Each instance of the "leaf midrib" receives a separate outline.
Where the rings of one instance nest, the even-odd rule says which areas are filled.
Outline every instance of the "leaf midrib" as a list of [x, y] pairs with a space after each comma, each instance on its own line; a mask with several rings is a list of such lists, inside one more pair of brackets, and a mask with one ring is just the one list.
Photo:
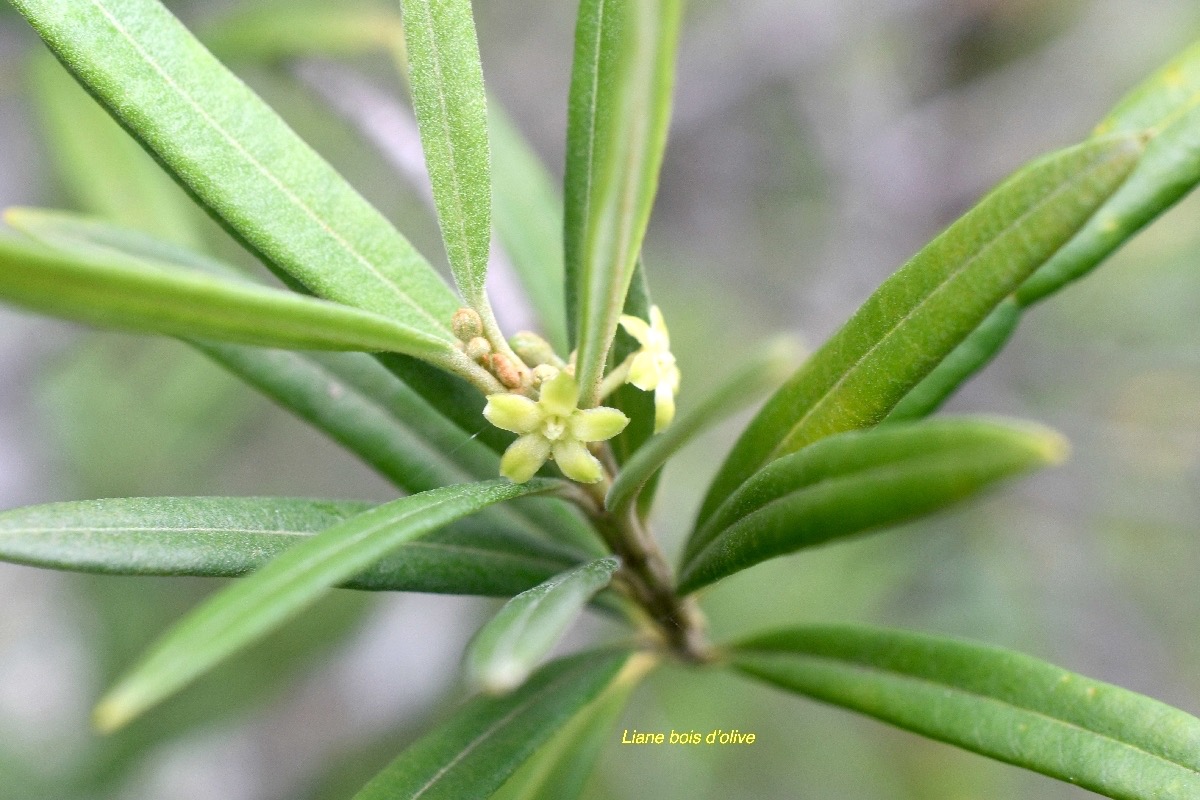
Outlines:
[[586, 663], [576, 668], [567, 670], [564, 674], [548, 683], [487, 728], [465, 746], [407, 800], [417, 800], [428, 791], [452, 769], [498, 731], [507, 725], [545, 695], [586, 668]]
[[[437, 36], [434, 32], [434, 17], [430, 3], [426, 0], [409, 0], [423, 6], [427, 18], [430, 24], [428, 34], [433, 71], [436, 78], [436, 93], [439, 110], [443, 143], [448, 153], [450, 167], [448, 170], [451, 186], [450, 198], [454, 205], [456, 225], [460, 239], [460, 246], [468, 263], [464, 266], [473, 272], [477, 267], [477, 259], [468, 234], [464, 209], [462, 189], [458, 177], [457, 162], [453, 137], [450, 133], [450, 124], [448, 106], [444, 90], [444, 78]], [[473, 284], [468, 288], [472, 294], [478, 294], [479, 288], [474, 275], [470, 275]]]
[[103, 15], [113, 28], [180, 98], [184, 100], [207, 124], [257, 171], [265, 177], [290, 203], [299, 209], [346, 252], [373, 275], [399, 299], [431, 323], [435, 331], [442, 332], [445, 326], [435, 317], [381, 272], [343, 236], [323, 219], [297, 195], [276, 175], [256, 158], [231, 134], [222, 127], [140, 44], [100, 0], [88, 1]]
[[508, 625], [508, 635], [502, 637], [497, 640], [493, 649], [493, 654], [499, 654], [500, 659], [511, 659], [515, 649], [515, 645], [523, 639], [530, 624], [544, 604], [575, 570], [570, 570], [550, 578], [541, 584], [526, 591], [526, 593], [538, 592]]
[[[582, 199], [578, 224], [582, 227], [576, 234], [575, 251], [579, 269], [588, 270], [590, 266], [587, 244], [591, 234], [591, 212], [595, 157], [596, 123], [598, 112], [599, 68], [604, 38], [606, 0], [597, 0], [596, 11], [596, 32], [590, 67], [590, 82], [589, 101], [586, 111], [586, 142], [582, 186], [580, 192]], [[576, 280], [582, 290], [582, 296], [576, 298], [576, 348], [581, 344], [581, 340], [589, 328], [591, 297], [593, 289], [591, 274], [586, 274]]]
[[817, 411], [825, 406], [837, 390], [857, 372], [865, 361], [878, 349], [891, 339], [894, 334], [922, 310], [934, 297], [939, 295], [951, 283], [980, 259], [997, 247], [999, 242], [1017, 229], [1032, 216], [1037, 213], [1063, 193], [1090, 177], [1095, 170], [1107, 164], [1107, 160], [1101, 160], [1080, 173], [1075, 173], [1044, 198], [1003, 228], [976, 252], [953, 271], [888, 330], [866, 351], [847, 368], [833, 385], [822, 394], [796, 423], [791, 426], [786, 434], [760, 464], [775, 459], [787, 445], [789, 441]]
[[[783, 661], [797, 657], [819, 662], [830, 663], [838, 667], [901, 681], [909, 681], [980, 700], [1051, 722], [1073, 730], [1086, 733], [1172, 766], [1192, 773], [1200, 777], [1200, 769], [1174, 761], [1170, 757], [1148, 750], [1141, 746], [1118, 739], [1109, 734], [1088, 728], [1080, 724], [1016, 703], [949, 683], [939, 682], [934, 679], [896, 670], [890, 671], [882, 667], [815, 654], [782, 652], [774, 650], [759, 650], [742, 648], [739, 652]], [[1061, 670], [1066, 675], [1071, 675], [1067, 670]]]

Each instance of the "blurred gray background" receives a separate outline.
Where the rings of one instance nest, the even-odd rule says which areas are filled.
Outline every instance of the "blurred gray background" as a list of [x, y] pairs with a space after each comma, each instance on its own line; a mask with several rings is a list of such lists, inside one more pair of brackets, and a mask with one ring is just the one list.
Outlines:
[[[671, 139], [645, 253], [652, 290], [667, 316], [684, 376], [681, 406], [692, 404], [757, 342], [783, 329], [819, 344], [892, 271], [1003, 176], [1032, 156], [1082, 139], [1119, 96], [1200, 34], [1200, 9], [1193, 0], [886, 0], [882, 2], [692, 0], [684, 28]], [[1013, 647], [1200, 713], [1200, 492], [1200, 201], [1181, 203], [1092, 276], [1031, 313], [1004, 355], [952, 403], [951, 410], [1029, 417], [1058, 428], [1074, 443], [1067, 465], [1006, 487], [964, 508], [897, 531], [772, 562], [723, 582], [704, 599], [717, 640], [792, 621], [861, 621], [960, 635]], [[159, 631], [216, 584], [205, 582], [90, 578], [0, 565], [0, 791], [8, 797], [267, 800], [344, 797], [462, 696], [453, 673], [464, 642], [495, 602], [413, 595], [369, 598], [339, 593], [308, 618], [127, 734], [101, 742], [88, 732], [87, 711], [105, 683]], [[93, 332], [0, 307], [0, 507], [113, 495], [301, 495], [387, 499], [387, 486], [331, 444], [176, 344]], [[609, 747], [589, 798], [895, 798], [1082, 798], [1087, 793], [720, 674], [685, 680], [672, 668], [637, 694], [623, 724], [644, 730], [738, 728], [759, 736], [753, 748], [674, 749]], [[401, 94], [386, 58], [361, 58], [238, 71], [437, 263], [444, 262], [435, 226], [414, 186], [361, 136], [369, 118]], [[574, 3], [492, 0], [475, 4], [486, 79], [555, 173], [560, 175]], [[0, 205], [71, 206], [54, 174], [22, 72], [40, 42], [7, 6], [0, 26]], [[744, 418], [697, 442], [666, 474], [655, 522], [672, 552], [686, 533], [696, 501]], [[251, 3], [168, 3], [197, 29]], [[346, 80], [369, 106], [333, 113], [321, 95], [345, 95]]]

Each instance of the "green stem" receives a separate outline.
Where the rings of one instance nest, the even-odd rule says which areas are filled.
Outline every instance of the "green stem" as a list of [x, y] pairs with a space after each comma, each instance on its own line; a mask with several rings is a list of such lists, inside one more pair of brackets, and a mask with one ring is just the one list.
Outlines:
[[615, 515], [604, 508], [604, 498], [611, 483], [611, 452], [605, 447], [599, 455], [606, 464], [606, 478], [599, 483], [578, 487], [582, 490], [574, 498], [588, 515], [613, 553], [621, 558], [622, 566], [618, 574], [618, 584], [646, 616], [657, 637], [682, 660], [693, 663], [707, 663], [713, 659], [713, 651], [706, 635], [706, 621], [693, 597], [680, 597], [676, 592], [673, 572], [654, 537], [632, 508]]
[[632, 364], [633, 355], [631, 354], [619, 365], [603, 378], [600, 385], [599, 392], [601, 401], [606, 398], [625, 384]]

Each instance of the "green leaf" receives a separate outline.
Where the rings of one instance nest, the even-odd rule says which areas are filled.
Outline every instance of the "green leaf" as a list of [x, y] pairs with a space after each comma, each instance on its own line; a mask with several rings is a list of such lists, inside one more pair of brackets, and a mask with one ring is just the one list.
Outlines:
[[191, 193], [259, 255], [319, 296], [389, 316], [429, 336], [454, 345], [448, 322], [459, 301], [411, 245], [263, 102], [209, 54], [175, 18], [154, 0], [16, 0], [15, 4], [59, 58]]
[[412, 97], [442, 233], [454, 278], [468, 303], [477, 309], [486, 304], [484, 289], [491, 232], [491, 176], [487, 113], [481, 65], [470, 0], [402, 0], [403, 27], [409, 62]]
[[489, 128], [492, 150], [494, 220], [496, 231], [540, 320], [544, 337], [560, 354], [569, 351], [563, 299], [564, 278], [562, 232], [562, 201], [543, 162], [532, 150], [512, 121], [493, 98], [488, 105]]
[[385, 316], [244, 281], [222, 279], [198, 270], [187, 270], [118, 255], [61, 253], [38, 244], [0, 238], [0, 298], [37, 311], [104, 327], [185, 337], [210, 338], [260, 346], [302, 349], [365, 350], [400, 351], [432, 359], [443, 359], [445, 353], [455, 353], [443, 342]]
[[[296, 686], [352, 645], [370, 614], [374, 597], [362, 592], [340, 592], [325, 598], [300, 616], [232, 658], [116, 735], [90, 738], [82, 763], [72, 770], [70, 789], [60, 786], [54, 798], [115, 795], [154, 759], [152, 754], [186, 739], [254, 720], [291, 696]], [[66, 582], [72, 608], [89, 655], [90, 681], [109, 682], [152, 641], [156, 631], [171, 623], [213, 588], [208, 582], [146, 577], [80, 576]]]
[[[1095, 131], [1098, 137], [1116, 132], [1143, 133], [1149, 136], [1144, 155], [1126, 181], [1075, 236], [1018, 288], [1013, 301], [1022, 311], [1086, 275], [1154, 219], [1200, 183], [1200, 43], [1195, 44], [1123, 99]], [[1005, 318], [986, 321], [948, 360], [902, 403], [904, 417], [931, 413], [964, 382], [988, 364], [1008, 339], [1000, 333], [1001, 325], [1014, 329], [1020, 317], [1005, 311]]]
[[49, 53], [41, 52], [29, 60], [31, 92], [60, 182], [78, 207], [128, 227], [154, 234], [173, 243], [193, 248], [200, 247], [199, 218], [204, 215], [187, 196], [119, 125], [79, 85]]
[[[493, 221], [495, 229], [542, 324], [542, 334], [560, 353], [568, 350], [563, 301], [562, 202], [544, 165], [494, 98], [487, 99], [488, 131], [491, 147]], [[254, 9], [228, 17], [207, 32], [203, 39], [219, 56], [229, 59], [277, 60], [288, 57], [319, 54], [335, 57], [380, 50], [393, 51], [404, 45], [399, 16], [372, 8], [346, 9], [340, 7], [335, 11], [311, 8], [291, 9], [287, 11]], [[405, 75], [409, 72], [407, 54], [395, 54]]]
[[492, 694], [506, 693], [521, 685], [548, 654], [592, 598], [609, 584], [620, 563], [616, 557], [606, 557], [576, 567], [560, 574], [514, 597], [480, 629], [468, 647], [465, 662], [468, 678], [474, 686]]
[[1023, 307], [1033, 304], [1088, 273], [1136, 233], [1200, 183], [1200, 43], [1195, 44], [1123, 99], [1096, 129], [1096, 135], [1149, 133], [1144, 155], [1124, 185], [1108, 200], [1070, 242], [1018, 289], [1017, 299]]
[[[369, 509], [369, 504], [285, 498], [165, 498], [109, 499], [59, 503], [0, 512], [0, 560], [45, 568], [114, 575], [240, 577], [265, 566], [270, 560], [321, 531]], [[400, 546], [396, 551], [341, 585], [356, 589], [493, 595], [503, 596], [529, 588], [562, 570], [572, 560], [528, 537], [521, 538], [488, 526], [463, 523]]]
[[1026, 655], [975, 643], [890, 630], [835, 626], [821, 626], [778, 631], [739, 644], [728, 654], [732, 667], [781, 688], [863, 713], [908, 730], [1047, 775], [1119, 800], [1183, 800], [1200, 796], [1200, 720], [1157, 701], [1121, 688], [1084, 677]]
[[373, 53], [393, 47], [404, 37], [398, 14], [384, 7], [340, 3], [335, 7], [285, 6], [240, 8], [204, 28], [201, 38], [210, 51], [224, 61], [243, 60], [276, 61], [298, 56], [317, 54], [333, 57], [348, 57]]
[[499, 481], [446, 487], [403, 498], [365, 512], [300, 543], [255, 572], [212, 597], [160, 639], [143, 660], [104, 697], [95, 710], [95, 723], [102, 731], [114, 730], [186, 685], [225, 658], [307, 608], [327, 590], [360, 573], [398, 547], [493, 504], [519, 496], [553, 489], [555, 481], [535, 481], [522, 485]]
[[114, 258], [125, 260], [132, 258], [156, 264], [173, 265], [204, 271], [218, 276], [245, 279], [245, 275], [234, 267], [190, 248], [129, 227], [124, 223], [111, 223], [88, 215], [65, 211], [24, 207], [10, 207], [4, 211], [3, 219], [9, 226], [51, 249], [86, 257]]
[[973, 494], [1000, 479], [1063, 460], [1067, 445], [1060, 435], [1039, 426], [1007, 422], [950, 418], [839, 434], [775, 461], [748, 480], [697, 529], [686, 545], [679, 591], [688, 592], [773, 557], [842, 537], [894, 524], [933, 512]]
[[[370, 357], [349, 353], [289, 354], [207, 342], [191, 343], [230, 371], [357, 454], [397, 486], [411, 492], [498, 475], [499, 458], [487, 434], [501, 431], [482, 420], [482, 396], [458, 378], [408, 358], [403, 369], [396, 366], [405, 356], [385, 354], [386, 367]], [[17, 229], [50, 246], [86, 256], [113, 254], [191, 267], [224, 276], [241, 277], [230, 266], [153, 237], [76, 214], [23, 208], [7, 210], [6, 217]], [[597, 538], [578, 514], [558, 499], [532, 498], [515, 503], [512, 508], [529, 522], [515, 520], [517, 529], [535, 524], [541, 536], [566, 542], [583, 555], [596, 552]], [[475, 427], [467, 431], [450, 421], [447, 415]], [[509, 528], [513, 527], [512, 512], [505, 510]], [[495, 444], [501, 451], [510, 438]]]
[[502, 697], [477, 697], [460, 708], [446, 723], [417, 741], [358, 793], [353, 800], [485, 800], [542, 744], [550, 739], [570, 718], [614, 680], [631, 655], [626, 651], [593, 651], [553, 662], [540, 670], [519, 689]]
[[698, 521], [703, 523], [722, 501], [753, 473], [772, 460], [828, 435], [877, 423], [1041, 264], [1075, 233], [1124, 180], [1141, 156], [1141, 139], [1135, 136], [1119, 136], [1089, 142], [1042, 158], [1016, 172], [882, 284], [844, 326], [827, 341], [767, 403], [743, 433], [708, 490]]
[[958, 388], [987, 364], [1007, 344], [1020, 320], [1022, 309], [1011, 296], [999, 304], [992, 313], [894, 407], [886, 419], [887, 423], [924, 418], [938, 409]]
[[760, 399], [778, 386], [795, 367], [798, 357], [798, 347], [793, 340], [779, 340], [746, 359], [739, 370], [692, 411], [679, 417], [661, 434], [653, 438], [624, 465], [609, 490], [606, 499], [606, 507], [617, 516], [637, 499], [642, 489], [671, 457], [705, 429]]
[[651, 660], [643, 656], [633, 662], [595, 699], [577, 713], [562, 729], [515, 772], [493, 796], [491, 800], [577, 800], [587, 787], [588, 780], [603, 750], [613, 739], [613, 731], [632, 694], [646, 671], [654, 665]]
[[646, 3], [629, 0], [583, 0], [579, 8], [569, 102], [564, 220], [568, 324], [574, 334], [583, 408], [597, 403], [599, 385], [640, 251], [655, 193], [667, 134], [681, 6], [680, 0]]

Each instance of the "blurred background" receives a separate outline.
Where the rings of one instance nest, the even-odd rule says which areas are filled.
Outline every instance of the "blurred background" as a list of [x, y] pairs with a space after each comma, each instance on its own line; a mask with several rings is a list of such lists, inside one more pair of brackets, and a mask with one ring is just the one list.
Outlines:
[[[781, 329], [818, 345], [893, 270], [1004, 175], [1036, 154], [1080, 140], [1124, 92], [1200, 35], [1200, 7], [1192, 0], [739, 0], [692, 0], [686, 13], [671, 139], [645, 253], [651, 286], [669, 321], [683, 374], [684, 409], [733, 368], [740, 353]], [[952, 401], [951, 409], [1029, 417], [1063, 430], [1075, 448], [1068, 463], [921, 524], [767, 563], [721, 583], [704, 598], [716, 640], [795, 621], [869, 622], [958, 635], [1012, 647], [1200, 713], [1200, 353], [1200, 197], [1178, 205], [1096, 273], [1031, 313], [1002, 357]], [[209, 581], [97, 578], [0, 565], [0, 793], [5, 798], [316, 800], [344, 798], [463, 696], [454, 673], [465, 641], [496, 603], [489, 600], [337, 593], [308, 616], [114, 738], [91, 735], [87, 712], [104, 685], [167, 625], [218, 584]], [[178, 343], [99, 333], [0, 307], [0, 507], [118, 495], [304, 495], [385, 500], [392, 491], [366, 468]], [[667, 669], [636, 694], [622, 725], [645, 730], [735, 728], [758, 734], [752, 748], [621, 748], [616, 731], [587, 797], [868, 799], [1083, 798], [1088, 793], [728, 676]], [[402, 90], [388, 57], [347, 46], [345, 56], [232, 66], [437, 264], [445, 261], [397, 118]], [[130, 196], [121, 169], [100, 189], [62, 180], [89, 150], [71, 151], [70, 128], [102, 123], [81, 93], [68, 103], [70, 88], [21, 17], [5, 6], [0, 24], [0, 204], [74, 208], [115, 215], [171, 206]], [[490, 0], [476, 7], [487, 84], [557, 176], [561, 174], [574, 2]], [[691, 511], [744, 418], [695, 443], [666, 473], [654, 522], [673, 553], [688, 530]], [[254, 9], [296, 10], [297, 6], [223, 1], [167, 3], [197, 32]], [[225, 259], [252, 265], [215, 225], [193, 215], [166, 224]]]

